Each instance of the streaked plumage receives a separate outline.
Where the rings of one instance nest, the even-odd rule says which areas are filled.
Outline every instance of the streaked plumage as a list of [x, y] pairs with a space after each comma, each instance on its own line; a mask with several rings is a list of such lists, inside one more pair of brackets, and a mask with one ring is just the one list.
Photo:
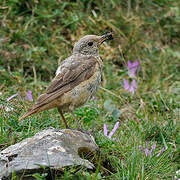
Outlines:
[[[62, 113], [62, 109], [67, 111], [72, 112], [75, 108], [80, 106], [87, 102], [96, 92], [101, 80], [102, 62], [98, 54], [98, 49], [100, 44], [106, 40], [111, 39], [112, 35], [111, 33], [102, 36], [88, 35], [82, 38], [74, 45], [73, 54], [68, 58], [63, 61], [57, 69], [55, 78], [52, 81], [50, 85], [43, 94], [39, 96], [36, 102], [32, 107], [26, 114], [19, 118], [19, 121], [35, 113], [50, 109], [57, 107], [64, 121], [65, 119]], [[66, 122], [65, 123], [66, 127], [68, 127]]]

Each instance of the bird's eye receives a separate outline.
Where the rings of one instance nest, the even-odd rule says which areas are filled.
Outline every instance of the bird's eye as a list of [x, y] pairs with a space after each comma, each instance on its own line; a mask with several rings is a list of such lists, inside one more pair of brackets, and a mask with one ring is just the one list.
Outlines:
[[93, 42], [88, 42], [88, 46], [92, 46], [93, 44]]

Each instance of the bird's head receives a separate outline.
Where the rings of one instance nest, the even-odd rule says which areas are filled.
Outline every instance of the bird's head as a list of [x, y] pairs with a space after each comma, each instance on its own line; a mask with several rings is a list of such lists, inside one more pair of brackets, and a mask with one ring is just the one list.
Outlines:
[[108, 40], [113, 39], [113, 34], [110, 32], [106, 33], [101, 36], [93, 35], [87, 35], [83, 37], [77, 42], [75, 44], [73, 50], [73, 54], [77, 54], [90, 55], [94, 55], [94, 56], [98, 55], [98, 49], [101, 44], [105, 41]]

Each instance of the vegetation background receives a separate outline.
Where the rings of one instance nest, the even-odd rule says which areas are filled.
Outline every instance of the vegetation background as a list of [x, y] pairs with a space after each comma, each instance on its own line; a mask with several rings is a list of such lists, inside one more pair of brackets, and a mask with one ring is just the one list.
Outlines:
[[[83, 127], [94, 130], [97, 143], [101, 149], [101, 156], [95, 171], [89, 171], [82, 167], [78, 169], [74, 167], [65, 168], [64, 174], [53, 174], [54, 179], [124, 179], [128, 180], [139, 179], [176, 179], [180, 177], [176, 172], [180, 167], [179, 141], [180, 99], [180, 1], [174, 0], [69, 0], [0, 0], [0, 7], [0, 150], [36, 133], [41, 130], [51, 126], [57, 128], [64, 128], [63, 123], [59, 124], [59, 116], [56, 109], [46, 111], [28, 118], [18, 124], [17, 118], [27, 111], [32, 102], [27, 100], [23, 101], [17, 97], [7, 101], [10, 96], [17, 93], [24, 99], [28, 90], [32, 91], [34, 102], [38, 93], [42, 93], [54, 76], [58, 63], [71, 55], [74, 43], [81, 37], [88, 34], [95, 34], [99, 35], [107, 31], [114, 31], [114, 40], [103, 45], [99, 51], [104, 63], [102, 87], [98, 91], [96, 99], [77, 109], [75, 113]], [[133, 95], [123, 89], [123, 78], [130, 80], [127, 73], [127, 60], [134, 61], [138, 60], [140, 64], [136, 78], [137, 88]], [[116, 140], [105, 137], [103, 133], [103, 124], [106, 123], [109, 132], [117, 121], [119, 121], [119, 127], [113, 136]], [[46, 179], [49, 175], [45, 172], [41, 174], [31, 174], [37, 179]], [[66, 114], [70, 127], [76, 128], [75, 124], [70, 114]], [[154, 151], [146, 155], [144, 151], [151, 148], [152, 144], [156, 144]], [[157, 157], [157, 153], [163, 148], [166, 150]], [[15, 172], [12, 177], [16, 179]]]

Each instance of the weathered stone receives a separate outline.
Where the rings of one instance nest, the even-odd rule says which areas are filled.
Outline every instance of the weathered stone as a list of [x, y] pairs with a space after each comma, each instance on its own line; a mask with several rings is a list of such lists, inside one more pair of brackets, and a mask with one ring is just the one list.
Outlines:
[[21, 142], [14, 145], [12, 145], [0, 152], [0, 179], [4, 177], [9, 177], [14, 170], [18, 174], [22, 174], [26, 172], [30, 173], [35, 172], [43, 167], [49, 167], [53, 169], [57, 169], [68, 166], [75, 165], [81, 165], [91, 169], [93, 169], [94, 165], [86, 159], [82, 159], [79, 155], [81, 152], [86, 151], [89, 153], [95, 153], [99, 150], [94, 140], [93, 136], [80, 132], [81, 131], [67, 129], [59, 130], [53, 128], [49, 128], [51, 129], [44, 130], [36, 134], [33, 137], [25, 139]]

